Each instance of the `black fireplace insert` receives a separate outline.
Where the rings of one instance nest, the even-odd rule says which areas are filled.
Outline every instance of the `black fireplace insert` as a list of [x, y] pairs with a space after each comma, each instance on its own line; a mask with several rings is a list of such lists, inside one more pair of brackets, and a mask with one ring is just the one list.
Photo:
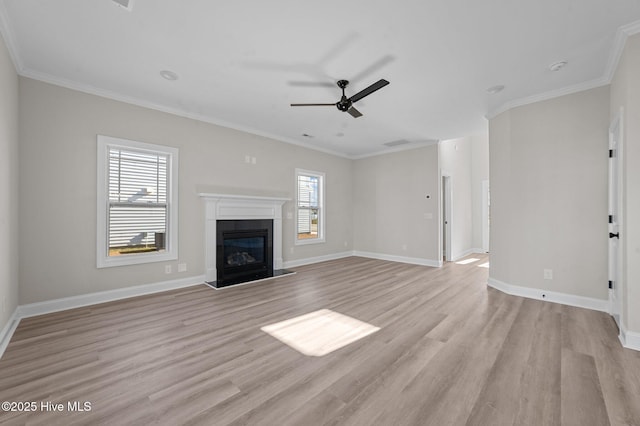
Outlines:
[[216, 256], [217, 278], [216, 287], [220, 287], [273, 276], [273, 220], [217, 220]]

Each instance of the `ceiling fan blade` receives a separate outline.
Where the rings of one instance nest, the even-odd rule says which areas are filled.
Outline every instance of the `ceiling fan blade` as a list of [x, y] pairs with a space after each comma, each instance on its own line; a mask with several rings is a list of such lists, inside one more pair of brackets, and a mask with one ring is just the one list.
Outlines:
[[382, 79], [377, 82], [373, 84], [352, 96], [352, 97], [348, 99], [352, 102], [356, 102], [361, 99], [389, 84], [388, 80]]
[[293, 103], [289, 105], [292, 106], [334, 106], [337, 104], [333, 103], [297, 103], [293, 104]]
[[351, 106], [347, 111], [352, 117], [357, 118], [363, 115], [362, 113], [358, 111], [355, 107]]

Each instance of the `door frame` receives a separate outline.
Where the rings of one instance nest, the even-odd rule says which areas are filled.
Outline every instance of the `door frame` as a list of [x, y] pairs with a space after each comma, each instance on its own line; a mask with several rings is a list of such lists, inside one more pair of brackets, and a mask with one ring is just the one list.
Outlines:
[[[623, 184], [623, 128], [623, 107], [618, 113], [611, 123], [609, 130], [609, 156], [608, 197], [609, 201], [608, 206], [609, 221], [608, 232], [622, 236], [623, 212], [622, 206]], [[623, 280], [622, 259], [622, 244], [619, 238], [608, 237], [608, 249], [609, 305], [610, 313], [616, 322], [620, 331], [622, 331], [621, 321], [624, 292], [622, 288], [624, 284]]]
[[489, 180], [482, 180], [482, 200], [481, 204], [482, 208], [482, 248], [484, 252], [488, 253], [490, 249], [490, 184]]

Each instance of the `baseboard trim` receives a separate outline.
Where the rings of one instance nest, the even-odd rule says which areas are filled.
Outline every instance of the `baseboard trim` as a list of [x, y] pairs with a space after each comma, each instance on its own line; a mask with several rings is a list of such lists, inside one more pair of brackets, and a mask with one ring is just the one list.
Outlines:
[[341, 252], [332, 254], [313, 257], [295, 260], [287, 261], [283, 262], [284, 269], [287, 269], [305, 265], [313, 264], [322, 262], [327, 261], [340, 259], [352, 256], [354, 255], [352, 251]]
[[318, 263], [326, 261], [335, 260], [353, 256], [369, 258], [373, 259], [390, 261], [434, 267], [441, 267], [444, 262], [428, 259], [416, 258], [400, 256], [354, 250], [355, 251], [348, 251], [332, 254], [283, 262], [283, 267], [288, 269], [300, 266]]
[[71, 309], [139, 296], [188, 287], [205, 283], [205, 279], [204, 275], [136, 286], [105, 291], [35, 303], [18, 306], [15, 310], [9, 321], [0, 333], [0, 358], [2, 357], [21, 319]]
[[0, 333], [0, 357], [1, 359], [20, 321], [19, 311], [19, 307], [16, 308], [5, 326]]
[[637, 351], [640, 351], [640, 333], [636, 332], [627, 331], [624, 323], [621, 323], [619, 339], [623, 347]]
[[568, 294], [512, 285], [489, 277], [487, 285], [504, 293], [511, 295], [566, 305], [609, 313], [609, 304], [608, 300], [604, 300]]
[[19, 306], [18, 309], [20, 318], [24, 318], [77, 308], [102, 303], [123, 299], [188, 287], [200, 284], [204, 284], [205, 280], [204, 275], [130, 287], [111, 290], [81, 295], [28, 304]]
[[442, 267], [442, 261], [421, 258], [417, 258], [400, 256], [369, 252], [359, 251], [354, 251], [352, 256], [356, 256], [381, 260], [391, 261], [424, 266], [435, 267]]
[[476, 254], [485, 253], [481, 250], [483, 249], [472, 248], [455, 255], [452, 255], [452, 261], [457, 261], [462, 259], [463, 258], [472, 254]]

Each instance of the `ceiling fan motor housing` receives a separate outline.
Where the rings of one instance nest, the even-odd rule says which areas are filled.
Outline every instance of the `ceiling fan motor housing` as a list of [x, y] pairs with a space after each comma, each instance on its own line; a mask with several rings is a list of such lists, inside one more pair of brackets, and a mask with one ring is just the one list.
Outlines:
[[352, 103], [352, 102], [347, 99], [343, 96], [344, 99], [336, 103], [337, 108], [341, 111], [343, 111], [345, 112], [349, 110], [350, 107], [351, 109]]

